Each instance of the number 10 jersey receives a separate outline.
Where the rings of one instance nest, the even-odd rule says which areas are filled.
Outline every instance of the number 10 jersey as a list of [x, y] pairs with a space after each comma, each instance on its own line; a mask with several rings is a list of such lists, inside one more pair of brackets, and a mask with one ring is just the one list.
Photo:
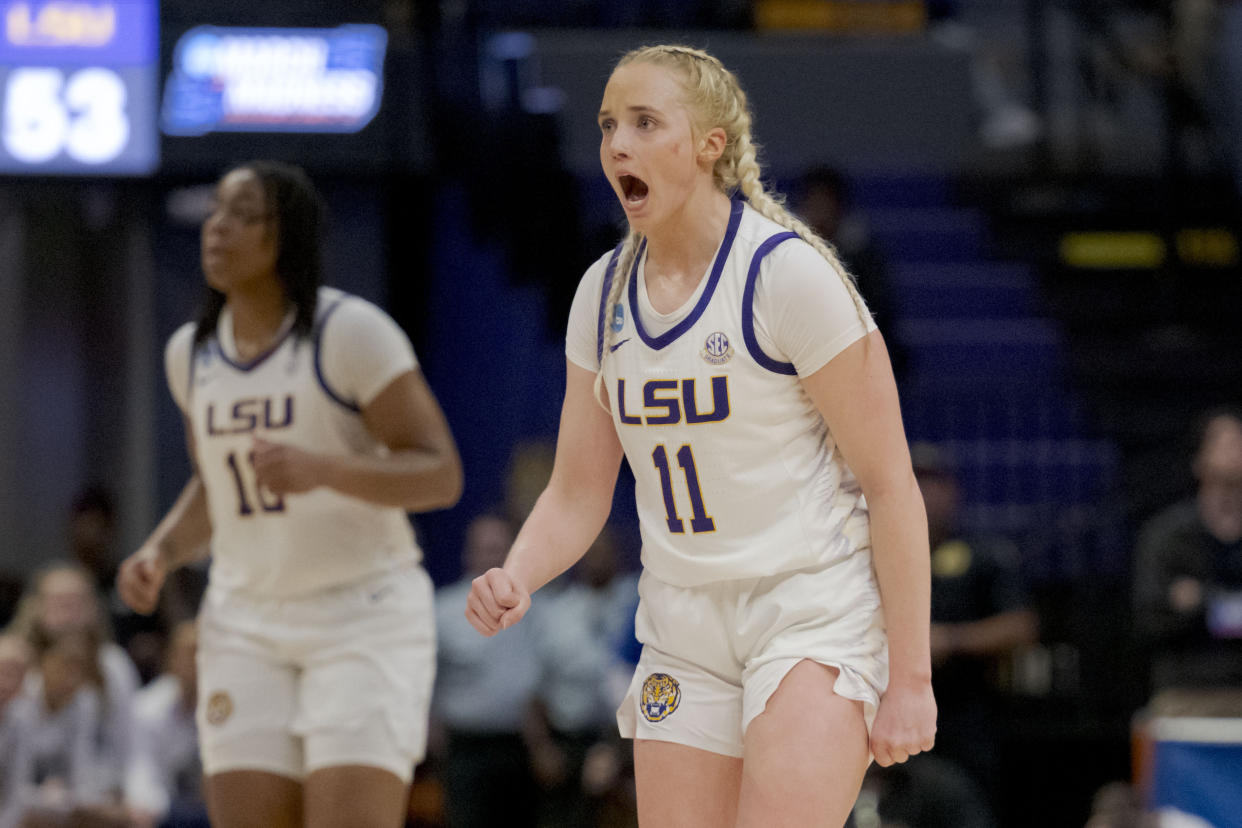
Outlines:
[[387, 449], [368, 433], [360, 409], [401, 373], [418, 365], [406, 336], [384, 312], [362, 299], [327, 288], [320, 289], [316, 323], [310, 338], [287, 333], [264, 354], [246, 363], [236, 359], [227, 307], [214, 334], [192, 349], [193, 322], [174, 333], [165, 352], [170, 386], [194, 434], [197, 471], [206, 489], [212, 526], [210, 578], [213, 588], [275, 599], [300, 597], [328, 588], [349, 584], [421, 558], [409, 521], [403, 509], [378, 505], [322, 487], [306, 493], [280, 496], [256, 485], [252, 445], [255, 437], [326, 454], [381, 454]]

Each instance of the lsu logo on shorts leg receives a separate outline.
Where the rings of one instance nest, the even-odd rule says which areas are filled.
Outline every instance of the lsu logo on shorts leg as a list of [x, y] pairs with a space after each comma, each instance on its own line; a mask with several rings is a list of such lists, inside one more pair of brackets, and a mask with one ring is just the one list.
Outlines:
[[644, 680], [641, 695], [640, 706], [643, 716], [650, 722], [657, 722], [666, 718], [676, 710], [679, 704], [681, 695], [680, 686], [676, 679], [665, 673], [653, 673]]

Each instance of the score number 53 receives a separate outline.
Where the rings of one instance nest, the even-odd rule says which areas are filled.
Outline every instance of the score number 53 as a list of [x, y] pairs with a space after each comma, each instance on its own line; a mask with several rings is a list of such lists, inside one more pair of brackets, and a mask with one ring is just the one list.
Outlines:
[[72, 159], [82, 164], [101, 164], [116, 158], [126, 146], [130, 133], [130, 124], [126, 112], [127, 90], [121, 78], [109, 69], [97, 67], [83, 68], [68, 75], [59, 68], [17, 68], [8, 75], [3, 91], [2, 140], [4, 149], [18, 161], [33, 164], [49, 161], [63, 151]]

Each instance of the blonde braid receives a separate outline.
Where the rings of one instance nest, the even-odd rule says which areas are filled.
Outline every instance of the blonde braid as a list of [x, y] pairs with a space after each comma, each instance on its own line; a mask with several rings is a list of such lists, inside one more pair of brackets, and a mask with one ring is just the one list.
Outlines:
[[603, 329], [603, 337], [598, 369], [594, 383], [594, 396], [602, 407], [611, 412], [611, 408], [604, 398], [604, 361], [616, 336], [611, 325], [615, 309], [620, 302], [642, 240], [642, 235], [631, 228], [623, 242], [612, 277], [609, 293], [604, 304]]
[[768, 219], [792, 231], [809, 244], [824, 258], [842, 281], [850, 295], [860, 320], [866, 323], [870, 316], [852, 278], [844, 268], [834, 247], [786, 209], [781, 196], [767, 191], [762, 182], [758, 156], [759, 148], [753, 140], [751, 129], [752, 119], [746, 96], [735, 76], [717, 62], [721, 74], [722, 100], [720, 125], [724, 128], [728, 137], [725, 149], [714, 170], [718, 183], [725, 191], [740, 190], [752, 208]]
[[741, 189], [751, 207], [765, 217], [792, 231], [809, 244], [825, 259], [844, 284], [853, 302], [859, 319], [866, 325], [870, 315], [852, 277], [845, 269], [833, 246], [785, 208], [780, 198], [766, 191], [759, 180], [759, 166], [755, 160], [753, 147], [747, 139], [745, 152], [737, 164], [743, 172]]

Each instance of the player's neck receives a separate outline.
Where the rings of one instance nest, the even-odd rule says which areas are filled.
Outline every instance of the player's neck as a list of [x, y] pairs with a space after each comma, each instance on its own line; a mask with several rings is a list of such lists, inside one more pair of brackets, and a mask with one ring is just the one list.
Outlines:
[[240, 356], [248, 357], [264, 351], [281, 330], [288, 310], [288, 303], [279, 284], [273, 281], [231, 291], [226, 300], [232, 316], [232, 332], [235, 345]]
[[723, 240], [728, 224], [732, 205], [729, 199], [713, 187], [711, 191], [688, 200], [682, 208], [658, 228], [653, 228], [647, 238], [647, 255], [645, 267], [645, 276], [649, 292], [657, 283], [694, 288], [708, 270]]

